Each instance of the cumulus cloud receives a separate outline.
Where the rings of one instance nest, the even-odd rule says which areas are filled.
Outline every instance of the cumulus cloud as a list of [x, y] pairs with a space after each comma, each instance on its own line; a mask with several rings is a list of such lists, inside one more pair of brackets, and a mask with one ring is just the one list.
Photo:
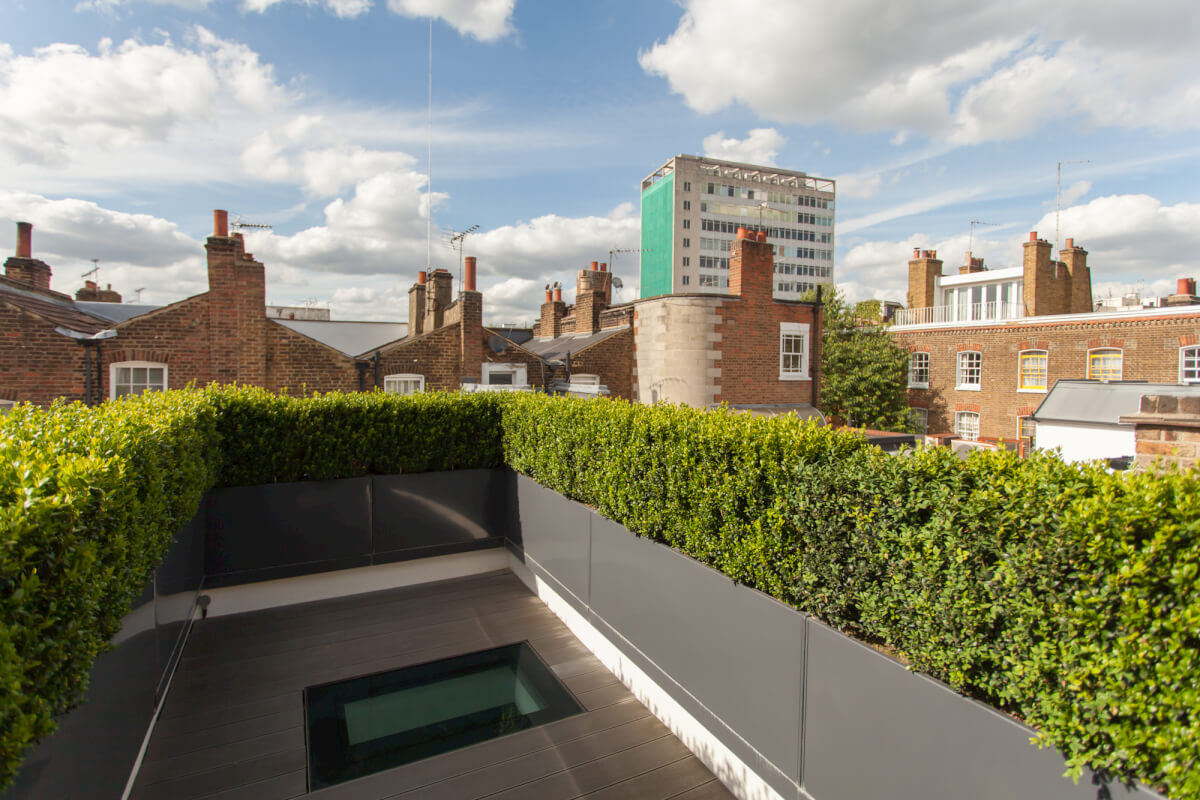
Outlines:
[[[675, 32], [638, 55], [643, 69], [666, 80], [691, 108], [706, 114], [742, 102], [766, 119], [807, 124], [831, 122], [866, 131], [894, 131], [897, 144], [913, 132], [959, 144], [1018, 138], [1049, 122], [1185, 130], [1200, 126], [1200, 71], [1192, 52], [1200, 34], [1200, 9], [1163, 0], [1147, 0], [1133, 16], [1120, 6], [1102, 7], [1076, 0], [1047, 5], [1026, 0], [999, 6], [937, 0], [919, 0], [889, 9], [861, 0], [830, 5], [804, 0], [748, 0], [734, 5], [720, 0], [683, 0], [684, 12]], [[795, 56], [798, 35], [803, 39], [803, 58]], [[769, 24], [745, 24], [747, 20], [768, 20]]]
[[[181, 233], [176, 223], [146, 214], [132, 214], [104, 208], [93, 202], [76, 199], [53, 200], [36, 194], [0, 190], [0, 219], [30, 221], [33, 225], [33, 255], [52, 267], [52, 288], [70, 294], [83, 285], [82, 274], [93, 268], [92, 259], [99, 259], [100, 282], [110, 283], [129, 300], [134, 298], [133, 290], [145, 286], [141, 301], [149, 303], [169, 302], [206, 289], [202, 244]], [[0, 231], [0, 248], [10, 249], [15, 238], [15, 227]]]
[[725, 160], [767, 165], [773, 165], [778, 152], [787, 141], [775, 128], [760, 128], [750, 130], [746, 139], [725, 138], [722, 130], [704, 138], [702, 143], [705, 156]]
[[372, 6], [371, 0], [243, 0], [241, 7], [243, 12], [254, 13], [264, 13], [274, 6], [287, 2], [297, 2], [309, 7], [322, 7], [329, 12], [340, 18], [353, 18], [369, 11]]
[[1072, 184], [1061, 192], [1061, 204], [1066, 205], [1070, 205], [1088, 194], [1092, 187], [1091, 181], [1079, 181]]
[[0, 48], [0, 148], [16, 158], [49, 165], [71, 160], [80, 150], [99, 146], [108, 149], [168, 139], [183, 125], [211, 127], [217, 118], [218, 98], [252, 114], [263, 114], [288, 99], [288, 91], [276, 81], [272, 67], [260, 62], [256, 53], [243, 44], [222, 39], [198, 25], [189, 33], [190, 46], [180, 46], [167, 39], [159, 44], [147, 44], [131, 39], [116, 45], [109, 39], [102, 40], [94, 54], [80, 45], [54, 44], [34, 50], [30, 56], [15, 55], [9, 47]]
[[835, 178], [838, 197], [868, 198], [878, 193], [882, 180], [878, 173], [866, 175], [845, 174]]
[[433, 17], [445, 21], [461, 34], [471, 36], [482, 41], [496, 41], [512, 32], [511, 21], [515, 0], [388, 0], [389, 11], [408, 17], [418, 18]]

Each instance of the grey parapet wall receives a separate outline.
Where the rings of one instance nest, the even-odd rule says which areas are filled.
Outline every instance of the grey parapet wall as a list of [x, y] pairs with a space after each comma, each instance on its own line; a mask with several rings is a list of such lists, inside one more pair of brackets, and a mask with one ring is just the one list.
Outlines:
[[726, 747], [783, 797], [816, 800], [863, 800], [870, 797], [903, 800], [1013, 800], [1102, 800], [1163, 798], [1145, 787], [1124, 787], [1086, 770], [1077, 783], [1065, 777], [1066, 763], [1058, 751], [1031, 743], [1037, 732], [929, 677], [913, 673], [892, 658], [667, 547], [637, 535], [519, 474], [513, 478], [516, 508], [511, 511], [510, 550]]

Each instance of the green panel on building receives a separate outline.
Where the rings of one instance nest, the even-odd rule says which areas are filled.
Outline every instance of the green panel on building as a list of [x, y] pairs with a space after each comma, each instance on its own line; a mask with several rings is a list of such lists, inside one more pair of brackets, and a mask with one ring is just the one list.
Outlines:
[[670, 294], [673, 290], [674, 194], [674, 173], [671, 173], [643, 191], [641, 197], [641, 270], [640, 281], [642, 298]]

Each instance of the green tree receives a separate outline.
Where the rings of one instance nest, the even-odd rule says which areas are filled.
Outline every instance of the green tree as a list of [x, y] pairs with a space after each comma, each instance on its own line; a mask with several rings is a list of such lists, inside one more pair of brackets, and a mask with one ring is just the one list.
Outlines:
[[[894, 342], [883, 325], [863, 320], [837, 289], [823, 293], [823, 322], [820, 381], [820, 407], [825, 416], [852, 426], [892, 431], [911, 431], [912, 426], [905, 388], [908, 368], [908, 353]], [[803, 299], [814, 300], [816, 294], [812, 291]]]

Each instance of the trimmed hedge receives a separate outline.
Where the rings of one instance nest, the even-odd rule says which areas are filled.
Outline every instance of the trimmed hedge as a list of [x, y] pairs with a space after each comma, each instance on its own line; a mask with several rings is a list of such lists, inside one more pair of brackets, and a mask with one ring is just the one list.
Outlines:
[[1008, 452], [978, 452], [964, 462], [944, 447], [895, 456], [868, 445], [862, 437], [790, 418], [762, 419], [742, 414], [527, 396], [505, 397], [504, 442], [506, 463], [556, 491], [596, 507], [600, 513], [862, 638], [888, 646], [913, 667], [1021, 717], [1040, 730], [1039, 742], [1062, 749], [1076, 778], [1085, 765], [1115, 777], [1165, 788], [1176, 800], [1200, 795], [1200, 471], [1109, 474], [1097, 466], [1071, 465], [1044, 453], [1023, 460]]
[[1005, 452], [979, 452], [963, 463], [945, 448], [886, 455], [859, 436], [785, 418], [517, 394], [424, 395], [344, 394], [291, 398], [255, 389], [214, 388], [200, 392], [174, 392], [91, 408], [19, 409], [0, 426], [2, 514], [0, 625], [0, 781], [11, 778], [25, 746], [53, 729], [52, 719], [78, 699], [90, 665], [207, 487], [506, 465], [644, 535], [652, 537], [842, 629], [887, 646], [916, 668], [1033, 723], [1043, 743], [1062, 748], [1077, 775], [1084, 765], [1164, 788], [1177, 800], [1200, 797], [1200, 499], [1196, 471], [1113, 475], [1041, 454], [1023, 460]]

